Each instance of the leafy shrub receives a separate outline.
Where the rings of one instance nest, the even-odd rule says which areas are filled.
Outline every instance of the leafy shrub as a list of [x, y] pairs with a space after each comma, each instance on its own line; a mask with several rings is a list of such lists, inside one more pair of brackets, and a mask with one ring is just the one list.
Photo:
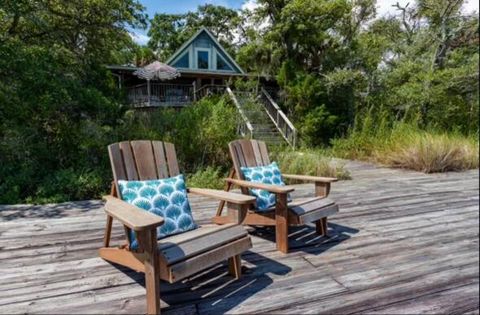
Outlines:
[[61, 202], [67, 200], [80, 200], [96, 198], [100, 198], [102, 192], [106, 191], [107, 188], [102, 174], [94, 170], [75, 170], [70, 168], [68, 169], [61, 169], [57, 171], [51, 176], [45, 177], [42, 182], [38, 185], [34, 195], [26, 198], [26, 202], [45, 203], [52, 203]]
[[300, 132], [302, 136], [302, 140], [309, 146], [317, 146], [322, 144], [325, 140], [329, 139], [334, 136], [334, 130], [336, 130], [336, 125], [337, 117], [329, 113], [326, 108], [324, 104], [320, 106], [315, 108], [306, 114], [305, 118], [300, 128]]
[[190, 187], [208, 188], [215, 189], [223, 189], [224, 183], [223, 179], [226, 177], [226, 173], [222, 172], [220, 168], [216, 168], [211, 166], [206, 167], [208, 168], [198, 170], [194, 173], [187, 176], [187, 186]]
[[145, 112], [127, 112], [121, 132], [123, 138], [131, 140], [136, 139], [144, 139], [168, 141], [175, 144], [177, 153], [182, 169], [187, 172], [193, 172], [211, 165], [226, 168], [230, 165], [230, 159], [228, 153], [228, 143], [237, 138], [236, 130], [237, 122], [237, 116], [234, 108], [223, 98], [215, 97], [211, 98], [205, 98], [193, 105], [178, 111], [170, 109]]
[[308, 175], [312, 176], [335, 177], [342, 180], [351, 179], [350, 173], [345, 168], [342, 163], [333, 161], [332, 159], [325, 156], [318, 150], [304, 150], [300, 151], [284, 150], [285, 151], [274, 152], [271, 157], [278, 162], [282, 172], [288, 174]]

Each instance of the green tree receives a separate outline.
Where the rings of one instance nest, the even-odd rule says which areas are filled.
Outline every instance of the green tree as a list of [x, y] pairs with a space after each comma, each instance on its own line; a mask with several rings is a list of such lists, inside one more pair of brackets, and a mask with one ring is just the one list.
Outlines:
[[242, 25], [242, 19], [237, 11], [221, 6], [217, 6], [210, 4], [198, 6], [197, 11], [180, 14], [169, 14], [157, 13], [151, 21], [151, 25], [148, 34], [150, 38], [148, 46], [156, 51], [161, 60], [166, 60], [186, 41], [196, 32], [203, 27], [207, 28], [220, 42], [226, 48], [228, 52], [234, 55], [235, 53], [234, 41], [236, 33]]
[[118, 52], [131, 49], [132, 42], [127, 27], [145, 26], [145, 18], [141, 6], [137, 1], [125, 0], [64, 1], [44, 0], [1, 1], [0, 12], [0, 162], [0, 203], [13, 203], [21, 201], [53, 201], [96, 197], [108, 184], [108, 166], [106, 145], [116, 139], [118, 135], [114, 131], [123, 113], [121, 98], [112, 79], [104, 65], [118, 62], [124, 56]]

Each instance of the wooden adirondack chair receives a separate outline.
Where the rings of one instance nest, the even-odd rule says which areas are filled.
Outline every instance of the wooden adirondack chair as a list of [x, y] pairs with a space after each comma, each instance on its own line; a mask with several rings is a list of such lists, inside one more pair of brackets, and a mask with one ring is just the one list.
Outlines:
[[[157, 240], [157, 232], [156, 227], [163, 224], [163, 218], [138, 208], [119, 199], [118, 180], [149, 180], [177, 176], [179, 171], [174, 144], [155, 141], [129, 141], [112, 144], [108, 148], [114, 179], [111, 196], [104, 196], [107, 218], [104, 245], [99, 251], [100, 256], [104, 259], [130, 268], [139, 272], [145, 272], [147, 309], [148, 314], [160, 313], [160, 300], [159, 283], [160, 279], [173, 283], [220, 262], [228, 259], [230, 274], [237, 278], [241, 276], [241, 263], [240, 254], [252, 247], [251, 239], [243, 227], [235, 223], [235, 217], [240, 218], [239, 213], [246, 210], [256, 199], [251, 197], [215, 190], [195, 188], [189, 189], [189, 193], [214, 198], [227, 203], [232, 223], [225, 226], [212, 225], [202, 226], [197, 229]], [[119, 247], [110, 247], [110, 240], [113, 218], [118, 220], [124, 225], [126, 234], [126, 244]], [[135, 230], [140, 249], [134, 251], [129, 248], [129, 241], [130, 230]]]
[[[287, 195], [295, 189], [291, 186], [267, 185], [245, 181], [240, 167], [264, 166], [270, 164], [270, 161], [266, 144], [262, 141], [252, 140], [235, 140], [228, 145], [233, 163], [233, 168], [226, 182], [225, 190], [229, 191], [233, 185], [239, 186], [244, 195], [249, 195], [248, 188], [264, 189], [276, 195], [276, 205], [266, 211], [259, 212], [252, 208], [245, 212], [240, 219], [244, 225], [276, 226], [276, 239], [277, 249], [284, 253], [288, 253], [288, 227], [302, 225], [312, 222], [316, 223], [316, 230], [319, 235], [328, 236], [327, 217], [339, 211], [338, 207], [333, 200], [327, 198], [330, 191], [331, 183], [338, 180], [334, 178], [297, 175], [281, 174], [285, 178], [315, 183], [315, 197], [302, 200], [293, 201], [287, 204]], [[218, 224], [226, 224], [232, 222], [231, 216], [222, 216], [222, 210], [225, 202], [220, 202], [214, 222]]]

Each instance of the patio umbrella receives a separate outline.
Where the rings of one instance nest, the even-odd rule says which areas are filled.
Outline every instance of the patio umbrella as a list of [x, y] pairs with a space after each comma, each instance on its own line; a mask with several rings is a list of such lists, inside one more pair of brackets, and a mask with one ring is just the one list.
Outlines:
[[179, 70], [160, 62], [156, 61], [151, 63], [146, 66], [135, 71], [134, 73], [137, 77], [148, 80], [147, 81], [148, 101], [148, 105], [150, 105], [150, 80], [161, 80], [161, 81], [174, 79], [180, 76]]

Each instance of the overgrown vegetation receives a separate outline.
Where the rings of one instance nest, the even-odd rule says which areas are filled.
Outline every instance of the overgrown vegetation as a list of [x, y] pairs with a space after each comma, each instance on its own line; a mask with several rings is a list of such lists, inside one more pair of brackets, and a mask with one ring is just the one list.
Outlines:
[[419, 128], [416, 124], [389, 120], [385, 114], [375, 114], [370, 111], [364, 115], [362, 120], [358, 120], [356, 126], [346, 138], [333, 140], [331, 150], [334, 155], [349, 159], [358, 159], [376, 162], [389, 166], [416, 170], [428, 173], [465, 170], [479, 167], [479, 155], [478, 134], [466, 136], [458, 132], [440, 132], [433, 130], [426, 130]]
[[286, 174], [298, 174], [314, 176], [329, 177], [335, 177], [341, 180], [351, 179], [350, 173], [345, 168], [343, 163], [334, 161], [325, 155], [325, 153], [319, 150], [308, 149], [306, 150], [301, 150], [297, 151], [289, 150], [282, 150], [275, 152], [272, 156], [274, 160], [278, 162], [282, 172]]
[[372, 160], [396, 167], [402, 167], [428, 172], [478, 168], [479, 93], [478, 88], [479, 24], [477, 15], [462, 13], [462, 0], [419, 0], [406, 7], [398, 6], [397, 15], [376, 18], [375, 0], [257, 0], [259, 5], [253, 12], [241, 12], [218, 6], [203, 5], [197, 11], [178, 15], [156, 15], [151, 21], [149, 47], [141, 47], [132, 41], [128, 29], [146, 27], [148, 19], [141, 4], [135, 0], [58, 1], [34, 0], [7, 0], [0, 3], [0, 203], [45, 202], [96, 198], [107, 191], [111, 175], [106, 147], [110, 143], [127, 139], [158, 139], [175, 142], [182, 168], [187, 171], [192, 185], [220, 187], [220, 179], [230, 168], [226, 144], [236, 137], [236, 112], [223, 99], [210, 99], [181, 111], [135, 112], [130, 110], [105, 65], [131, 63], [142, 65], [157, 58], [163, 60], [189, 36], [202, 27], [210, 28], [247, 72], [276, 80], [280, 86], [280, 104], [299, 128], [304, 154], [284, 152], [277, 157], [285, 171], [327, 176], [348, 177], [341, 168], [331, 167], [310, 148], [331, 146], [330, 152], [342, 157]]
[[190, 174], [187, 178], [187, 183], [189, 187], [195, 187], [217, 189], [223, 189], [224, 185], [224, 178], [226, 178], [228, 174], [220, 168], [216, 168], [208, 165], [205, 169], [200, 169], [194, 173]]
[[328, 144], [332, 138], [346, 136], [359, 113], [371, 108], [387, 111], [391, 122], [398, 120], [411, 122], [424, 130], [436, 130], [440, 132], [459, 132], [464, 135], [477, 132], [479, 110], [478, 77], [479, 57], [478, 51], [479, 31], [479, 19], [476, 13], [465, 14], [462, 10], [463, 0], [422, 0], [411, 2], [406, 6], [396, 5], [396, 14], [380, 17], [376, 16], [376, 0], [351, 1], [341, 0], [320, 1], [314, 0], [258, 0], [259, 8], [252, 12], [252, 23], [246, 29], [247, 43], [240, 48], [238, 58], [242, 65], [254, 73], [275, 77], [283, 91], [285, 109], [294, 119], [306, 146], [319, 146]]

